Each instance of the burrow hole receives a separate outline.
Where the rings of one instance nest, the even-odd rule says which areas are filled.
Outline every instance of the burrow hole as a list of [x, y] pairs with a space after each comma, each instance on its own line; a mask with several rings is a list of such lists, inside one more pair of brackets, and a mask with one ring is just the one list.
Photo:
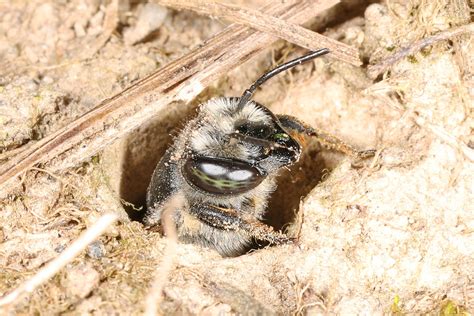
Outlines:
[[[119, 144], [107, 149], [111, 152], [105, 156], [113, 156], [114, 160], [105, 159], [106, 163], [113, 165], [106, 168], [109, 170], [113, 169], [114, 176], [112, 182], [116, 182], [115, 188], [123, 201], [129, 202], [134, 205], [125, 205], [126, 210], [132, 220], [142, 221], [146, 209], [145, 201], [146, 191], [153, 172], [159, 160], [163, 155], [168, 147], [172, 144], [173, 136], [177, 135], [184, 125], [196, 112], [196, 105], [175, 104], [168, 107], [157, 117], [134, 132]], [[278, 230], [285, 230], [289, 224], [293, 223], [298, 213], [301, 200], [320, 182], [323, 176], [334, 164], [333, 157], [321, 153], [319, 145], [314, 141], [308, 140], [303, 155], [298, 163], [282, 170], [279, 176], [277, 190], [272, 194], [264, 221]]]

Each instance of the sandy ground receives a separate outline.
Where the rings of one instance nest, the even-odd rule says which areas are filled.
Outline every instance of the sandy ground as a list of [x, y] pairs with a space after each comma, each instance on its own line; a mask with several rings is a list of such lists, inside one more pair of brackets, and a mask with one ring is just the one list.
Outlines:
[[[378, 148], [377, 157], [360, 167], [352, 166], [350, 159], [330, 151], [308, 140], [308, 148], [300, 163], [282, 174], [279, 188], [270, 203], [267, 222], [300, 236], [298, 244], [259, 249], [235, 258], [221, 258], [215, 251], [192, 245], [178, 245], [159, 307], [162, 313], [219, 315], [234, 314], [387, 314], [424, 313], [461, 315], [474, 312], [474, 176], [473, 148], [474, 42], [470, 33], [435, 44], [399, 61], [380, 77], [370, 79], [365, 70], [323, 58], [270, 81], [254, 98], [276, 113], [288, 113], [329, 131], [361, 149]], [[304, 50], [280, 41], [264, 53], [228, 74], [189, 104], [175, 104], [141, 128], [83, 164], [60, 174], [48, 172], [48, 164], [32, 168], [21, 179], [21, 185], [0, 201], [0, 294], [7, 294], [57, 256], [104, 212], [118, 212], [122, 219], [45, 284], [10, 308], [11, 313], [31, 314], [141, 314], [154, 272], [166, 258], [164, 238], [158, 233], [146, 230], [140, 222], [128, 220], [126, 202], [140, 206], [153, 168], [175, 135], [202, 101], [217, 95], [239, 95], [255, 78], [274, 65], [303, 54]], [[62, 127], [99, 103], [196, 46], [225, 27], [226, 22], [189, 13], [172, 11], [150, 4], [121, 1], [119, 25], [105, 43], [101, 43], [108, 0], [39, 1], [2, 1], [0, 5], [0, 159], [4, 161], [13, 153]], [[367, 5], [353, 0], [310, 25], [329, 36], [359, 48], [365, 62], [375, 64], [401, 48], [423, 38], [471, 22], [470, 14], [458, 9], [469, 2], [444, 0], [428, 1], [394, 0]], [[261, 2], [237, 1], [233, 3], [259, 8]]]

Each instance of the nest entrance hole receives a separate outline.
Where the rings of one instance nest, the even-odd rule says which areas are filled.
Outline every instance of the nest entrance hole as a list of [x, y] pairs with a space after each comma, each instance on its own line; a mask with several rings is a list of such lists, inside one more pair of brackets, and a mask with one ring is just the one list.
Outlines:
[[288, 226], [296, 222], [297, 215], [298, 217], [301, 200], [310, 193], [311, 190], [321, 182], [324, 177], [330, 170], [326, 155], [323, 155], [320, 147], [317, 142], [311, 141], [305, 149], [299, 161], [294, 165], [281, 171], [277, 180], [277, 190], [272, 194], [264, 221], [266, 223], [278, 230], [285, 231]]
[[146, 192], [154, 170], [159, 161], [166, 151], [172, 144], [173, 138], [182, 128], [189, 117], [191, 117], [195, 111], [195, 105], [187, 105], [181, 104], [171, 104], [163, 110], [157, 118], [153, 119], [145, 126], [141, 127], [126, 138], [120, 146], [121, 153], [118, 165], [120, 176], [118, 180], [118, 193], [121, 199], [126, 202], [124, 206], [131, 220], [142, 222], [146, 209]]
[[[195, 106], [181, 104], [177, 106], [171, 106], [158, 117], [145, 126], [140, 128], [123, 141], [119, 149], [113, 147], [112, 151], [122, 151], [115, 167], [120, 169], [118, 183], [118, 191], [120, 198], [125, 202], [125, 208], [131, 220], [142, 221], [146, 210], [145, 196], [147, 188], [156, 165], [172, 143], [173, 135], [177, 135], [182, 127], [195, 111]], [[300, 201], [319, 183], [328, 168], [328, 164], [316, 142], [310, 142], [298, 163], [282, 171], [278, 178], [278, 186], [276, 191], [272, 194], [264, 221], [278, 230], [285, 230], [286, 226], [294, 222], [299, 210]]]

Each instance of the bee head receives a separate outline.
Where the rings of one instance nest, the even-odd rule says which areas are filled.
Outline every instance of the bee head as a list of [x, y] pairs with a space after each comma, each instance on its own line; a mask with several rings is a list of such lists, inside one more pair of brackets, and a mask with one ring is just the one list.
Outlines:
[[[299, 144], [282, 126], [278, 118], [266, 107], [258, 103], [248, 100], [245, 106], [237, 109], [237, 113], [243, 114], [244, 118], [236, 120], [234, 126], [235, 132], [230, 136], [246, 143], [250, 146], [258, 146], [260, 149], [259, 154], [256, 158], [257, 161], [266, 160], [272, 163], [275, 167], [279, 167], [291, 164], [298, 160], [301, 152], [301, 148]], [[235, 101], [239, 102], [240, 98]]]
[[329, 49], [320, 49], [281, 65], [266, 73], [247, 89], [240, 98], [220, 98], [212, 99], [203, 104], [190, 138], [190, 149], [191, 155], [197, 155], [209, 157], [219, 157], [244, 161], [253, 166], [261, 167], [267, 171], [291, 164], [298, 160], [301, 152], [301, 148], [297, 141], [285, 130], [276, 115], [264, 106], [251, 100], [256, 89], [270, 78], [297, 65], [328, 53]]
[[300, 155], [300, 145], [284, 129], [275, 115], [265, 107], [250, 100], [242, 109], [238, 106], [240, 98], [217, 98], [208, 101], [202, 105], [197, 118], [190, 128], [191, 137], [188, 137], [187, 154], [182, 165], [182, 173], [189, 185], [207, 194], [218, 195], [232, 195], [244, 193], [256, 187], [270, 174], [277, 172], [281, 167], [289, 165], [297, 161]]
[[240, 98], [222, 98], [212, 99], [202, 105], [197, 122], [199, 122], [193, 131], [190, 140], [190, 147], [193, 152], [202, 156], [227, 158], [245, 161], [251, 165], [260, 166], [265, 169], [272, 168], [278, 168], [294, 163], [299, 159], [301, 148], [297, 141], [282, 127], [277, 117], [266, 107], [253, 101], [248, 101], [244, 107], [239, 107]]

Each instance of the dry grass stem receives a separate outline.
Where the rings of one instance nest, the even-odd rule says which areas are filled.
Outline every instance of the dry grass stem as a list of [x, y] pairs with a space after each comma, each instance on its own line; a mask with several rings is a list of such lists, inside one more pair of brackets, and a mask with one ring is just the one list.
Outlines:
[[[331, 49], [331, 54], [327, 56], [352, 64], [359, 67], [361, 63], [357, 49], [335, 40], [307, 29], [296, 24], [291, 23], [256, 10], [247, 9], [236, 6], [214, 1], [195, 0], [191, 1], [187, 0], [157, 0], [158, 3], [176, 9], [185, 9], [195, 11], [201, 14], [212, 16], [217, 16], [221, 18], [227, 19], [235, 23], [242, 24], [260, 31], [268, 33], [292, 43], [311, 50], [316, 50], [324, 47]], [[334, 5], [339, 1], [330, 0], [330, 3]]]
[[112, 213], [103, 215], [96, 223], [88, 229], [56, 258], [48, 263], [33, 276], [13, 291], [1, 298], [0, 299], [0, 308], [8, 308], [9, 305], [17, 303], [24, 296], [34, 291], [37, 287], [46, 282], [57, 273], [65, 266], [77, 257], [88, 245], [99, 237], [111, 224], [117, 220], [118, 216]]
[[18, 154], [22, 151], [29, 147], [27, 146], [32, 144], [25, 144], [19, 147], [8, 150], [6, 150], [0, 153], [0, 161], [9, 159], [9, 158]]
[[408, 56], [416, 53], [428, 46], [432, 45], [440, 41], [446, 40], [451, 38], [462, 34], [474, 32], [474, 23], [470, 23], [472, 24], [465, 25], [442, 32], [432, 36], [427, 37], [408, 46], [398, 51], [389, 57], [383, 60], [379, 63], [375, 65], [370, 65], [368, 68], [368, 73], [371, 78], [375, 78], [376, 77], [387, 70], [393, 65], [402, 59]]
[[162, 299], [162, 291], [173, 266], [173, 262], [176, 255], [176, 248], [178, 239], [175, 222], [174, 221], [173, 216], [177, 209], [181, 208], [183, 205], [184, 197], [180, 195], [176, 195], [168, 201], [164, 207], [161, 220], [164, 233], [166, 236], [167, 244], [160, 264], [155, 271], [155, 275], [151, 285], [151, 287], [146, 299], [145, 311], [145, 315], [150, 316], [156, 315], [159, 307], [160, 302]]
[[[94, 155], [111, 143], [158, 115], [162, 109], [173, 101], [182, 100], [188, 101], [195, 97], [208, 85], [229, 71], [262, 51], [275, 41], [274, 36], [241, 26], [232, 24], [199, 47], [180, 58], [172, 62], [113, 97], [104, 101], [96, 107], [62, 128], [42, 139], [30, 147], [14, 156], [0, 166], [0, 192], [4, 193], [14, 187], [16, 178], [37, 163], [44, 163], [61, 156], [50, 170], [57, 171], [72, 167]], [[334, 5], [338, 1], [320, 1], [308, 0], [295, 3], [291, 2], [272, 3], [261, 10], [266, 14], [275, 16], [292, 23], [303, 23]]]
[[58, 181], [63, 185], [68, 185], [70, 186], [76, 190], [80, 190], [78, 187], [71, 183], [67, 182], [59, 176], [54, 174], [54, 173], [49, 170], [42, 168], [32, 167], [28, 170], [31, 170], [44, 173], [48, 175], [52, 178]]

